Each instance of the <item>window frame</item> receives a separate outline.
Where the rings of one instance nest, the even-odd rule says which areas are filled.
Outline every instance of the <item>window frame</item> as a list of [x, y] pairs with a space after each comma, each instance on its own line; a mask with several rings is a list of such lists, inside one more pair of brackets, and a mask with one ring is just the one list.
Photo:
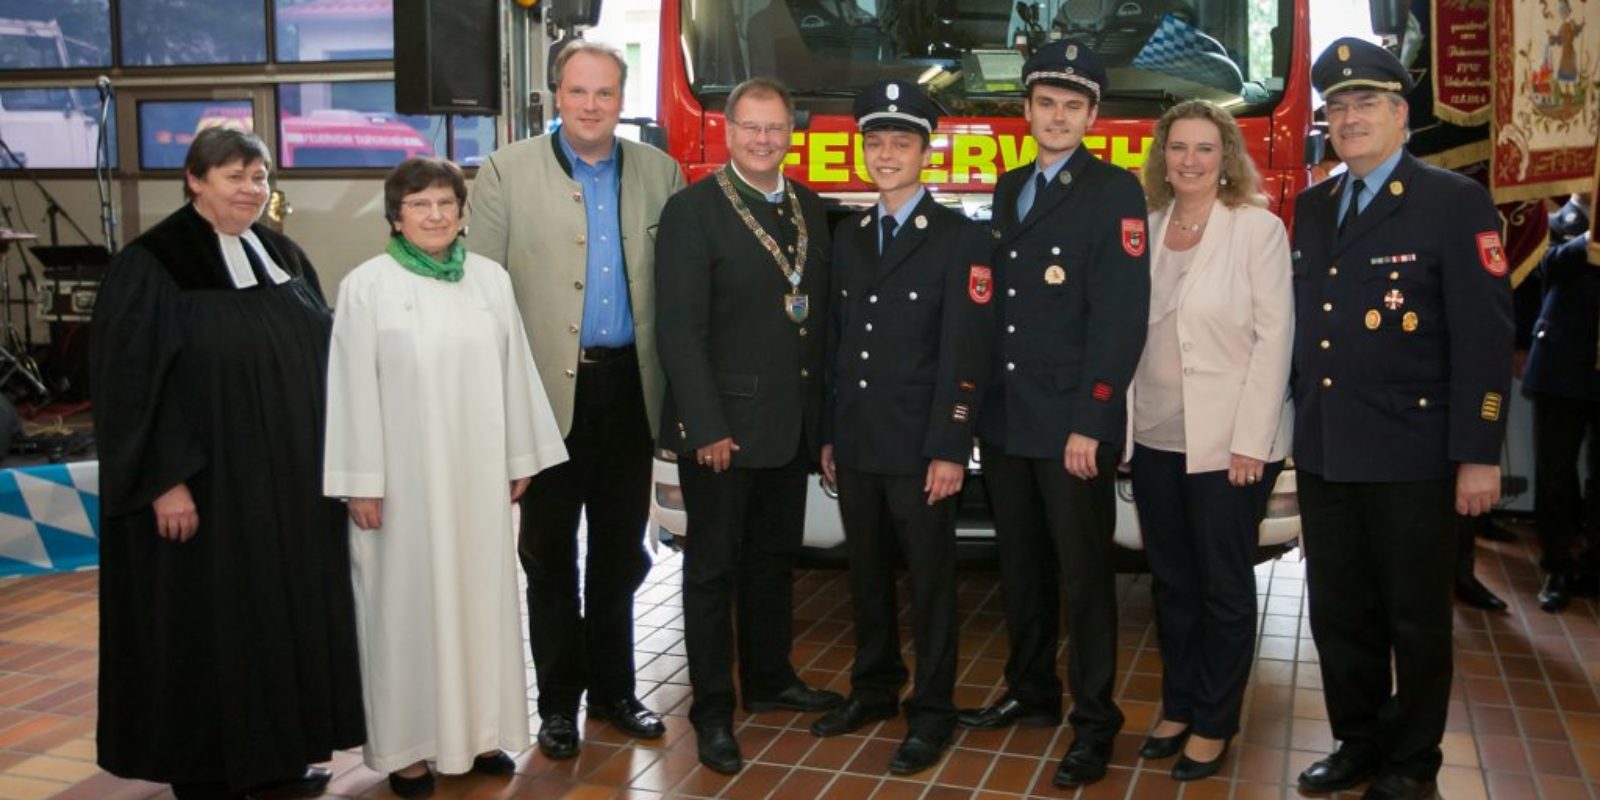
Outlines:
[[[136, 102], [170, 99], [237, 99], [242, 91], [251, 95], [255, 106], [255, 131], [278, 157], [281, 121], [277, 98], [280, 84], [394, 81], [393, 59], [337, 61], [277, 61], [277, 0], [260, 0], [264, 11], [266, 62], [195, 65], [124, 66], [122, 47], [122, 0], [108, 0], [112, 67], [72, 67], [0, 71], [0, 89], [95, 88], [98, 77], [109, 77], [117, 91], [115, 113], [118, 141], [118, 165], [112, 172], [113, 179], [172, 178], [182, 170], [142, 168]], [[284, 170], [275, 165], [274, 176], [313, 179], [369, 179], [387, 172], [387, 167], [300, 167]], [[42, 179], [90, 177], [95, 173], [93, 167], [36, 169], [31, 172]], [[445, 156], [456, 161], [456, 114], [438, 114], [444, 121]], [[494, 117], [495, 147], [505, 143], [503, 116]], [[471, 177], [478, 167], [456, 162]], [[0, 170], [0, 179], [16, 174], [17, 170]], [[219, 90], [227, 93], [226, 97], [208, 93]], [[134, 96], [125, 99], [122, 89]]]

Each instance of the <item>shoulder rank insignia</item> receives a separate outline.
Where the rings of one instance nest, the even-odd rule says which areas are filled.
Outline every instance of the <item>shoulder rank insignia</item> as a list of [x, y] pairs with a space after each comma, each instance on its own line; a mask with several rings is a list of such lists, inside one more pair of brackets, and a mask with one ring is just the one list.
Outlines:
[[958, 424], [968, 422], [970, 415], [970, 408], [969, 404], [962, 402], [958, 402], [953, 405], [951, 413], [951, 421]]
[[1480, 409], [1480, 415], [1482, 419], [1492, 422], [1496, 422], [1500, 420], [1502, 405], [1502, 398], [1500, 394], [1493, 392], [1485, 392]]

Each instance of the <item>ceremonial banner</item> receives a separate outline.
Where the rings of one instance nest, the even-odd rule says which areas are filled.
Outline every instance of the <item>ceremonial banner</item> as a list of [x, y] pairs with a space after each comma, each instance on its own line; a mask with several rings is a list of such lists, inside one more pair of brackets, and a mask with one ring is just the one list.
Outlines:
[[1489, 29], [1490, 0], [1433, 0], [1431, 11], [1432, 34], [1430, 43], [1432, 56], [1431, 85], [1434, 99], [1433, 112], [1438, 119], [1460, 126], [1477, 126], [1488, 122], [1490, 114], [1490, 57], [1491, 37]]
[[1600, 0], [1492, 0], [1492, 98], [1493, 160], [1490, 185], [1496, 201], [1500, 203], [1591, 190], [1596, 168], [1595, 138], [1600, 122], [1595, 83], [1600, 77], [1597, 65], [1600, 47]]

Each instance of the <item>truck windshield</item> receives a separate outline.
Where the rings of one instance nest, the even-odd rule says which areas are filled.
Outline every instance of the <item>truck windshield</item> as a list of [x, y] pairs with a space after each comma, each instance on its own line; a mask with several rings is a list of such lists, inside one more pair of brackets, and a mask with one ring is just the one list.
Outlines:
[[925, 0], [684, 0], [681, 24], [693, 89], [704, 100], [713, 101], [748, 76], [773, 76], [792, 89], [810, 110], [848, 112], [847, 96], [876, 80], [891, 78], [918, 81], [953, 115], [970, 116], [1021, 113], [1023, 50], [1067, 36], [1088, 43], [1108, 65], [1109, 85], [1103, 113], [1150, 116], [1176, 101], [1196, 97], [1214, 100], [1240, 115], [1267, 113], [1282, 96], [1290, 62], [1293, 0]]

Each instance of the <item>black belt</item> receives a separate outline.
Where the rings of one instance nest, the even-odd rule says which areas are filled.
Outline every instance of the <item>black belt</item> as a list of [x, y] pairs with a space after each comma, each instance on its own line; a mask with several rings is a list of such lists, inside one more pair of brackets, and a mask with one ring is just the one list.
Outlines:
[[579, 364], [593, 364], [635, 356], [635, 348], [633, 344], [617, 347], [595, 347], [581, 348]]

